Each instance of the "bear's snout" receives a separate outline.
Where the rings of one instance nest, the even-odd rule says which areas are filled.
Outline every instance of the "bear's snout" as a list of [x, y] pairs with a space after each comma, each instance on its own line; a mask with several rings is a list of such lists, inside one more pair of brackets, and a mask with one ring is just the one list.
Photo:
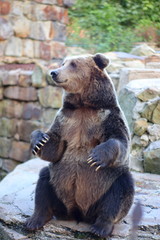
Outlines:
[[57, 80], [56, 79], [58, 75], [58, 71], [56, 70], [52, 70], [54, 71], [50, 71], [52, 72], [50, 73], [53, 79], [53, 80]]

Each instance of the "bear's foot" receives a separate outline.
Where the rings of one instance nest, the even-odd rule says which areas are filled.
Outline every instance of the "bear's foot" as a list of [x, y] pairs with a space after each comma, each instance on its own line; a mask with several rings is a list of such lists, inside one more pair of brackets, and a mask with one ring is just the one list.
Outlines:
[[25, 223], [25, 228], [29, 230], [30, 231], [35, 231], [42, 228], [46, 223], [52, 219], [51, 217], [47, 219], [43, 218], [45, 217], [34, 216], [33, 214], [33, 216], [27, 219]]
[[92, 225], [91, 228], [91, 232], [94, 234], [99, 236], [100, 237], [105, 238], [111, 235], [112, 232], [114, 227], [114, 224], [110, 222], [105, 222], [105, 221], [103, 222], [98, 222]]

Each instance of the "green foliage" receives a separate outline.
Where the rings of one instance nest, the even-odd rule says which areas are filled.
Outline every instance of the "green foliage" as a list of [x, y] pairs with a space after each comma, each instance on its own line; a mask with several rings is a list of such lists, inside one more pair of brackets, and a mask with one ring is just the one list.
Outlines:
[[143, 26], [156, 26], [158, 30], [160, 26], [160, 19], [159, 15], [160, 11], [160, 1], [154, 0], [92, 0], [88, 0], [84, 2], [84, 0], [77, 0], [75, 5], [69, 11], [70, 18], [71, 20], [70, 25], [72, 30], [69, 35], [68, 44], [75, 44], [83, 47], [90, 48], [96, 51], [105, 51], [116, 50], [123, 51], [130, 50], [134, 42], [144, 40], [142, 35], [137, 34], [138, 29], [143, 29]]

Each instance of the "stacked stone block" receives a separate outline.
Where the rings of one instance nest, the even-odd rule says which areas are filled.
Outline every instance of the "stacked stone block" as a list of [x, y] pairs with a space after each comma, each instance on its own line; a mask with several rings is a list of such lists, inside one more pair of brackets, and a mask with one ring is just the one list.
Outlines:
[[132, 134], [132, 143], [130, 163], [131, 168], [137, 171], [142, 171], [153, 173], [160, 173], [160, 78], [155, 79], [149, 79], [135, 80], [131, 82], [123, 88], [120, 92], [119, 98], [122, 109], [123, 109], [129, 124], [130, 129]]
[[45, 72], [44, 74], [44, 67], [40, 69], [40, 65], [35, 65], [31, 71], [21, 69], [17, 69], [10, 71], [6, 70], [0, 71], [4, 74], [0, 78], [1, 99], [0, 102], [0, 163], [1, 168], [5, 171], [9, 171], [13, 169], [18, 163], [23, 162], [31, 158], [30, 143], [30, 133], [34, 130], [40, 128], [45, 131], [52, 121], [55, 115], [57, 110], [61, 105], [61, 100], [62, 90], [54, 86], [47, 84], [47, 78], [49, 78]]
[[22, 57], [29, 58], [42, 59], [48, 61], [54, 58], [62, 58], [66, 53], [64, 41], [66, 40], [66, 25], [68, 22], [68, 8], [73, 2], [73, 0], [44, 0], [40, 1], [36, 0], [31, 1], [31, 0], [24, 1], [18, 0], [1, 0], [0, 3], [0, 57], [5, 56], [21, 58]]
[[16, 165], [31, 158], [30, 143], [30, 133], [34, 130], [38, 128], [46, 130], [55, 116], [57, 110], [61, 105], [61, 89], [47, 84], [50, 80], [47, 74], [48, 66], [52, 64], [52, 68], [58, 67], [58, 62], [66, 56], [66, 49], [65, 45], [66, 35], [66, 26], [68, 22], [68, 8], [73, 4], [74, 0], [28, 0], [24, 1], [20, 0], [0, 0], [0, 88], [0, 176], [7, 172], [11, 171]]

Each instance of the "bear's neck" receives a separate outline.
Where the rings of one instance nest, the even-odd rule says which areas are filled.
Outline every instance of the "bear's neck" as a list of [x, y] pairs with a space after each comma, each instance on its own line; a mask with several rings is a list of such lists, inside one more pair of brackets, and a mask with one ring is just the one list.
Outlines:
[[97, 86], [97, 81], [95, 81], [94, 82], [92, 78], [92, 84], [90, 84], [89, 88], [86, 89], [82, 92], [84, 93], [75, 93], [77, 94], [69, 93], [65, 92], [63, 100], [63, 108], [75, 109], [79, 108], [83, 108], [102, 109], [110, 109], [116, 107], [117, 107], [117, 100], [115, 95], [115, 91], [113, 86], [109, 80], [101, 83], [99, 80], [98, 84]]

